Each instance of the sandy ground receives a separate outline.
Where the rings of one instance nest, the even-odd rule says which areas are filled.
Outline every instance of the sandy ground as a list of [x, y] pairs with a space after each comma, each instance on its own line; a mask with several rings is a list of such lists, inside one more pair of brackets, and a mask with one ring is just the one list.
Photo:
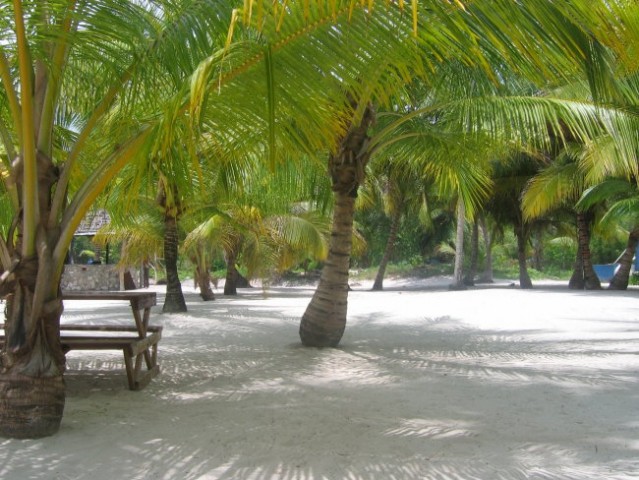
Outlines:
[[[375, 293], [358, 284], [350, 295], [348, 328], [339, 349], [303, 349], [297, 334], [299, 321], [312, 293], [312, 288], [245, 289], [236, 297], [203, 303], [193, 291], [187, 293], [189, 313], [176, 315], [161, 314], [162, 294], [151, 321], [165, 326], [159, 352], [162, 373], [140, 392], [127, 391], [121, 356], [114, 352], [73, 352], [69, 355], [68, 398], [61, 431], [53, 437], [39, 440], [0, 440], [0, 478], [4, 480], [86, 480], [321, 479], [488, 479], [639, 479], [639, 292], [575, 292], [554, 285], [527, 291], [502, 286], [457, 292], [432, 288], [433, 282], [387, 282], [387, 291]], [[64, 322], [129, 322], [127, 307], [116, 302], [67, 302]]]

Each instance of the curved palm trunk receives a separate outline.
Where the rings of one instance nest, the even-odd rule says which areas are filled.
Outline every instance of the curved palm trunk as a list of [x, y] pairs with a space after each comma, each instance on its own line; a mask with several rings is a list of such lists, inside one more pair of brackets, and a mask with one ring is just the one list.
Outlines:
[[195, 277], [196, 283], [200, 291], [200, 295], [203, 301], [210, 301], [215, 300], [215, 296], [212, 290], [211, 285], [211, 277], [208, 268], [199, 265], [196, 266]]
[[364, 179], [364, 173], [370, 154], [367, 148], [369, 141], [367, 130], [374, 120], [374, 111], [369, 104], [364, 111], [360, 123], [351, 127], [340, 143], [337, 153], [329, 155], [329, 167], [335, 199], [331, 236], [328, 256], [324, 265], [318, 286], [301, 320], [299, 332], [302, 343], [307, 346], [324, 347], [334, 347], [338, 345], [342, 337], [346, 324], [348, 293], [348, 274], [351, 254], [354, 207], [358, 189]]
[[333, 347], [338, 345], [345, 329], [346, 324], [348, 293], [349, 287], [348, 283], [350, 256], [352, 244], [352, 232], [355, 198], [349, 195], [339, 194], [337, 199], [333, 216], [333, 224], [329, 249], [329, 253], [323, 268], [318, 286], [302, 318], [300, 326], [300, 336], [303, 344], [308, 346]]
[[517, 240], [518, 254], [519, 276], [520, 288], [525, 289], [532, 289], [533, 285], [527, 270], [527, 259], [526, 252], [527, 236], [525, 232], [525, 226], [521, 224], [515, 228], [515, 233]]
[[202, 244], [199, 244], [191, 257], [191, 260], [195, 266], [194, 279], [195, 287], [199, 288], [201, 297], [203, 301], [210, 301], [215, 300], [215, 296], [211, 288], [211, 277], [208, 262], [208, 257]]
[[578, 240], [579, 250], [581, 253], [581, 259], [583, 267], [583, 272], [585, 285], [585, 289], [590, 290], [596, 290], [601, 289], [601, 284], [593, 268], [589, 245], [590, 241], [590, 226], [592, 214], [587, 213], [578, 213], [577, 218]]
[[372, 289], [372, 290], [377, 291], [383, 290], [383, 282], [387, 266], [393, 253], [397, 238], [401, 216], [401, 210], [397, 209], [393, 214], [390, 230], [384, 253], [377, 272]]
[[187, 308], [178, 273], [178, 247], [179, 241], [177, 223], [177, 217], [166, 212], [164, 222], [165, 229], [164, 238], [164, 254], [166, 267], [167, 283], [165, 301], [163, 307], [163, 312], [186, 312]]
[[628, 286], [631, 269], [636, 250], [637, 245], [639, 242], [639, 229], [631, 231], [628, 238], [627, 245], [619, 261], [620, 266], [610, 283], [607, 289], [614, 290], [626, 290]]

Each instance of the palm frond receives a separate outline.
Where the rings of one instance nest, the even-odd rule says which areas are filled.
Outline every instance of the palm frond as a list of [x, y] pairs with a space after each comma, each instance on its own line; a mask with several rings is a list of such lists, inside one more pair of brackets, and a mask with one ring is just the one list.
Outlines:
[[574, 205], [583, 191], [584, 187], [584, 180], [579, 171], [579, 165], [575, 162], [562, 162], [557, 160], [531, 179], [526, 187], [522, 196], [522, 208], [525, 217], [529, 219], [538, 218], [552, 210], [565, 205]]
[[605, 202], [614, 201], [624, 197], [629, 197], [637, 195], [636, 187], [626, 180], [610, 178], [599, 183], [585, 190], [577, 203], [578, 209], [586, 210], [598, 204]]

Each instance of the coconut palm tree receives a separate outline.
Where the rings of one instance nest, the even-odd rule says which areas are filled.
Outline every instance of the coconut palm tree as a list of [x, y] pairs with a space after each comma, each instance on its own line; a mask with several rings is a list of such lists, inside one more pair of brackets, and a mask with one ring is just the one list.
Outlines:
[[[425, 75], [448, 57], [483, 63], [499, 55], [538, 77], [575, 72], [584, 55], [595, 56], [591, 34], [606, 36], [609, 47], [632, 66], [632, 55], [626, 55], [637, 23], [636, 7], [620, 1], [537, 2], [533, 5], [486, 1], [472, 3], [429, 1], [406, 10], [403, 3], [366, 2], [318, 1], [285, 3], [250, 0], [234, 11], [234, 2], [212, 0], [167, 2], [3, 0], [1, 4], [0, 80], [3, 86], [0, 135], [11, 180], [4, 185], [17, 221], [0, 244], [0, 258], [4, 271], [2, 292], [9, 295], [0, 389], [0, 433], [12, 436], [42, 436], [58, 430], [64, 402], [64, 358], [58, 339], [61, 304], [59, 284], [64, 258], [77, 225], [104, 188], [126, 165], [135, 162], [143, 169], [179, 144], [194, 154], [193, 139], [209, 131], [221, 154], [231, 157], [259, 151], [273, 163], [279, 151], [297, 149], [312, 155], [334, 149], [360, 121], [370, 99], [386, 99], [389, 85], [404, 83], [417, 74]], [[353, 97], [362, 111], [349, 116]], [[60, 133], [60, 126], [74, 133], [69, 138]], [[535, 44], [534, 56], [527, 46]]]
[[[380, 189], [384, 191], [385, 202], [391, 214], [391, 226], [388, 242], [372, 290], [381, 290], [384, 272], [394, 245], [402, 215], [411, 211], [418, 215], [425, 205], [425, 196], [427, 189], [436, 190], [440, 196], [457, 195], [464, 204], [462, 208], [473, 213], [487, 192], [489, 182], [487, 170], [482, 168], [482, 156], [486, 156], [486, 146], [484, 142], [470, 139], [463, 140], [465, 131], [452, 132], [440, 112], [448, 106], [446, 100], [440, 104], [431, 91], [421, 103], [421, 107], [413, 106], [406, 110], [413, 113], [421, 108], [422, 115], [414, 119], [409, 112], [406, 119], [397, 112], [381, 114], [377, 127], [373, 129], [374, 146], [370, 174], [372, 183], [384, 182]], [[383, 154], [375, 155], [381, 149]]]
[[550, 211], [565, 208], [574, 212], [575, 223], [577, 234], [577, 253], [574, 270], [568, 285], [573, 289], [600, 289], [601, 285], [592, 265], [590, 249], [590, 235], [593, 216], [592, 210], [575, 210], [574, 206], [586, 187], [587, 180], [577, 158], [577, 152], [574, 147], [566, 149], [554, 159], [552, 163], [530, 180], [522, 197], [522, 205], [526, 218], [533, 219], [539, 218]]
[[428, 186], [428, 179], [420, 176], [413, 170], [393, 163], [391, 158], [387, 158], [388, 162], [376, 162], [364, 187], [365, 193], [358, 198], [367, 198], [367, 204], [358, 205], [358, 209], [367, 208], [382, 208], [390, 218], [390, 227], [382, 258], [379, 264], [373, 285], [372, 290], [383, 290], [383, 283], [386, 270], [395, 248], [402, 219], [406, 216], [414, 217], [423, 220], [428, 212], [425, 190]]
[[623, 290], [627, 289], [630, 274], [639, 241], [639, 219], [638, 210], [639, 196], [636, 183], [623, 178], [608, 178], [586, 190], [577, 204], [577, 208], [584, 209], [591, 209], [598, 204], [607, 206], [606, 212], [600, 220], [599, 225], [601, 229], [614, 230], [617, 225], [624, 225], [627, 229], [628, 235], [626, 248], [618, 260], [619, 266], [609, 284], [608, 289], [617, 290]]
[[325, 176], [311, 160], [302, 170], [293, 160], [283, 160], [274, 171], [258, 162], [244, 164], [241, 177], [236, 175], [233, 187], [220, 180], [229, 174], [224, 171], [217, 172], [218, 181], [209, 183], [207, 190], [208, 203], [196, 210], [188, 221], [194, 226], [185, 241], [184, 248], [189, 251], [204, 245], [213, 252], [221, 252], [227, 264], [224, 295], [237, 295], [238, 265], [245, 267], [249, 279], [259, 277], [266, 283], [274, 271], [281, 272], [308, 257], [314, 260], [323, 260], [326, 254], [326, 217], [323, 213], [328, 208]]
[[[585, 141], [577, 142], [569, 130], [562, 134], [569, 143], [558, 149], [554, 161], [530, 183], [523, 198], [524, 209], [529, 217], [537, 217], [554, 208], [570, 208], [576, 215], [578, 246], [575, 270], [568, 286], [572, 288], [600, 289], [600, 283], [592, 267], [589, 248], [590, 232], [597, 204], [621, 196], [629, 197], [628, 192], [638, 173], [636, 136], [631, 133], [638, 128], [633, 118], [622, 119], [627, 111], [637, 105], [639, 88], [636, 76], [615, 79], [615, 98], [604, 107], [599, 107], [600, 122], [611, 125]], [[591, 92], [574, 84], [568, 93], [584, 99], [584, 105], [591, 101]], [[625, 263], [620, 277], [613, 287], [627, 285], [627, 274], [631, 265]]]
[[[174, 95], [171, 74], [182, 66], [168, 59], [187, 31], [168, 17], [160, 17], [161, 9], [150, 9], [140, 2], [42, 2], [17, 0], [1, 4], [0, 80], [2, 84], [0, 121], [4, 151], [3, 160], [11, 182], [5, 184], [14, 215], [14, 225], [0, 244], [0, 259], [4, 272], [1, 289], [8, 298], [0, 389], [0, 434], [18, 437], [34, 437], [51, 434], [59, 428], [65, 399], [62, 375], [66, 361], [59, 342], [59, 323], [62, 307], [59, 285], [65, 257], [76, 227], [109, 181], [128, 163], [147, 156], [160, 125], [157, 119], [166, 99]], [[219, 16], [207, 14], [205, 7], [182, 11], [179, 5], [172, 13], [179, 17], [198, 18], [198, 22], [188, 27], [192, 33], [220, 30], [230, 19], [231, 9], [219, 1]], [[211, 35], [205, 35], [206, 41], [193, 43], [193, 55], [202, 57], [212, 50]]]

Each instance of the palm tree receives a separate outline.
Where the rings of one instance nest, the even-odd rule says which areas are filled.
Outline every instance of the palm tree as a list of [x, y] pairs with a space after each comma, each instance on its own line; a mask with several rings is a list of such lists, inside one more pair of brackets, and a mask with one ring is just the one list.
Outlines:
[[335, 198], [332, 227], [328, 255], [322, 271], [318, 287], [301, 320], [300, 327], [300, 336], [303, 344], [310, 346], [337, 346], [345, 329], [347, 308], [348, 288], [348, 273], [352, 244], [354, 209], [358, 189], [364, 180], [364, 174], [370, 155], [370, 150], [366, 148], [370, 141], [368, 130], [374, 121], [375, 114], [371, 104], [364, 104], [360, 114], [360, 104], [353, 100], [351, 106], [354, 114], [351, 118], [351, 125], [340, 141], [335, 153], [329, 155], [328, 166]]
[[[97, 244], [101, 245], [121, 243], [120, 259], [117, 266], [122, 269], [135, 265], [143, 265], [145, 269], [151, 267], [155, 272], [156, 281], [158, 278], [158, 271], [163, 269], [158, 259], [162, 258], [163, 254], [164, 233], [162, 220], [153, 201], [149, 201], [137, 207], [135, 215], [122, 215], [120, 209], [110, 210], [111, 222], [99, 230], [93, 240]], [[107, 204], [106, 208], [113, 205]]]
[[496, 164], [494, 176], [495, 187], [491, 199], [486, 208], [499, 224], [512, 226], [517, 242], [517, 257], [519, 269], [519, 281], [521, 289], [529, 289], [533, 287], [527, 268], [527, 247], [533, 227], [532, 222], [525, 219], [520, 203], [520, 199], [526, 185], [532, 176], [538, 172], [542, 165], [541, 159], [522, 153], [514, 156], [507, 160]]
[[[249, 0], [234, 12], [232, 2], [213, 0], [153, 3], [143, 2], [15, 0], [1, 4], [0, 80], [3, 84], [1, 127], [5, 166], [12, 179], [4, 184], [17, 222], [0, 244], [0, 258], [5, 274], [1, 292], [12, 296], [7, 308], [6, 337], [0, 381], [0, 433], [11, 436], [42, 436], [58, 430], [64, 403], [64, 356], [58, 340], [61, 305], [59, 283], [65, 256], [77, 225], [107, 184], [128, 164], [136, 161], [142, 169], [178, 144], [190, 151], [200, 133], [210, 132], [221, 154], [231, 158], [252, 150], [274, 162], [278, 151], [325, 152], [339, 143], [353, 122], [343, 113], [346, 91], [364, 109], [370, 98], [386, 98], [388, 85], [406, 83], [413, 75], [429, 73], [443, 59], [456, 57], [472, 63], [501, 55], [539, 78], [557, 73], [568, 75], [576, 70], [574, 58], [583, 59], [584, 52], [594, 56], [592, 36], [579, 30], [593, 26], [630, 66], [632, 57], [626, 54], [636, 25], [636, 6], [614, 1], [537, 2], [533, 5], [481, 1], [467, 7], [461, 2], [428, 1], [423, 8], [414, 2], [409, 16], [400, 4], [377, 2], [371, 13], [370, 2], [335, 1], [326, 6], [322, 0], [289, 4]], [[527, 55], [529, 38], [535, 44], [536, 55]], [[419, 25], [437, 25], [436, 35]], [[64, 137], [61, 127], [73, 133]], [[481, 55], [492, 44], [492, 53]], [[599, 19], [608, 19], [604, 29]]]
[[163, 211], [164, 233], [164, 256], [167, 279], [167, 283], [165, 301], [163, 307], [163, 312], [186, 312], [187, 308], [178, 273], [178, 251], [180, 242], [178, 224], [183, 209], [182, 205], [183, 201], [175, 184], [167, 180], [166, 177], [161, 177], [158, 189], [157, 203]]
[[[350, 245], [345, 238], [350, 236], [352, 224], [351, 206], [344, 202], [344, 210], [335, 209], [333, 237], [336, 243], [329, 253], [329, 259], [323, 271], [319, 286], [301, 321], [300, 334], [303, 344], [313, 346], [334, 346], [338, 344], [344, 331], [346, 322], [348, 265]], [[524, 72], [534, 78], [535, 59], [525, 53], [526, 48], [519, 50], [520, 46], [539, 39], [539, 45], [548, 45], [548, 38], [543, 39], [537, 36], [539, 23], [543, 18], [536, 17], [541, 11], [555, 19], [560, 19], [559, 23], [564, 23], [562, 31], [567, 32], [567, 37], [550, 40], [550, 44], [560, 47], [554, 53], [562, 52], [558, 57], [544, 57], [549, 61], [557, 60], [557, 65], [560, 70], [566, 69], [574, 71], [574, 58], [583, 59], [583, 54], [586, 50], [589, 56], [595, 57], [600, 53], [598, 49], [593, 50], [587, 35], [561, 11], [554, 6], [544, 4], [540, 11], [535, 11], [533, 15], [522, 21], [526, 23], [534, 17], [535, 27], [519, 29], [519, 33], [531, 31], [534, 38], [514, 40], [519, 34], [504, 27], [505, 35], [490, 40], [490, 45], [482, 43], [485, 48], [496, 47], [502, 55], [506, 54], [510, 60], [514, 60], [520, 72]], [[481, 131], [485, 126], [502, 138], [506, 134], [516, 138], [520, 141], [538, 138], [543, 130], [542, 137], [547, 138], [549, 121], [556, 132], [560, 129], [559, 117], [551, 103], [527, 105], [514, 123], [510, 115], [504, 115], [501, 122], [494, 120], [494, 107], [498, 106], [497, 102], [492, 102], [493, 109], [484, 111], [485, 118], [468, 116], [474, 121], [468, 124], [472, 131]], [[329, 169], [333, 175], [333, 164], [347, 165], [352, 168], [352, 162], [340, 157], [344, 152], [353, 159], [358, 159], [357, 151], [348, 151], [343, 145], [356, 144], [349, 137], [354, 131], [357, 141], [366, 136], [359, 123], [351, 123], [351, 129], [338, 139], [338, 147], [333, 149], [340, 155], [329, 154]], [[470, 28], [481, 29], [486, 26], [483, 22], [488, 18], [502, 25], [505, 17], [512, 21], [513, 16], [507, 16], [497, 19], [509, 5], [489, 6], [475, 2], [472, 7], [476, 16], [471, 21], [480, 20]], [[532, 285], [526, 274], [525, 265], [525, 241], [527, 234], [524, 221], [519, 221], [517, 231], [519, 242], [519, 260], [521, 268], [521, 285], [527, 287]], [[585, 117], [579, 108], [568, 113], [569, 106], [561, 105], [565, 113], [576, 114], [581, 127], [580, 132], [584, 134], [595, 122], [591, 119], [581, 126], [581, 120]], [[354, 171], [363, 173], [370, 154], [360, 150], [359, 156], [362, 160], [356, 163]], [[361, 181], [361, 173], [350, 177], [357, 179], [346, 189], [355, 196]], [[526, 130], [518, 129], [524, 124], [536, 123], [536, 127], [529, 136], [525, 135]], [[491, 53], [486, 57], [479, 55], [473, 59], [469, 58], [465, 60], [472, 65], [477, 58], [488, 63], [487, 58], [491, 58]], [[340, 188], [334, 184], [336, 195], [336, 206], [341, 201]], [[358, 99], [357, 105], [363, 105], [368, 101], [368, 97]], [[585, 48], [578, 53], [573, 50], [576, 45]], [[465, 55], [456, 50], [454, 54], [466, 59]], [[479, 54], [479, 50], [472, 47], [469, 51]], [[544, 73], [553, 74], [544, 66]], [[520, 12], [509, 10], [517, 17]], [[514, 43], [504, 42], [505, 37]], [[491, 27], [493, 31], [496, 23], [491, 23]], [[476, 110], [466, 107], [468, 112]], [[334, 183], [337, 176], [332, 175]], [[584, 16], [589, 12], [583, 10]], [[364, 138], [365, 144], [370, 141]]]
[[249, 279], [259, 277], [266, 282], [273, 272], [286, 270], [304, 259], [323, 260], [326, 253], [326, 221], [322, 211], [328, 207], [325, 201], [326, 182], [312, 161], [305, 168], [300, 170], [296, 162], [283, 160], [274, 171], [257, 162], [243, 164], [241, 176], [233, 176], [236, 180], [232, 186], [221, 180], [229, 174], [226, 168], [221, 168], [216, 175], [217, 181], [208, 183], [207, 204], [192, 213], [188, 221], [194, 226], [185, 241], [184, 248], [188, 251], [204, 248], [222, 254], [227, 264], [224, 295], [237, 295], [238, 265], [245, 267]]
[[[381, 114], [379, 124], [373, 131], [373, 151], [371, 173], [375, 182], [383, 181], [385, 203], [391, 215], [391, 228], [386, 248], [372, 290], [381, 290], [384, 273], [397, 237], [400, 222], [403, 214], [409, 212], [422, 217], [426, 206], [425, 200], [428, 187], [443, 197], [457, 196], [463, 204], [460, 208], [465, 211], [474, 212], [486, 193], [489, 183], [486, 170], [482, 168], [482, 156], [486, 156], [484, 142], [479, 141], [463, 140], [465, 131], [452, 132], [441, 113], [447, 106], [447, 99], [440, 102], [432, 89], [418, 107], [413, 100], [413, 106], [407, 108], [406, 117], [397, 112]], [[421, 116], [413, 117], [413, 112], [421, 112]], [[379, 150], [384, 153], [376, 155]]]
[[357, 208], [375, 208], [374, 197], [382, 204], [386, 214], [390, 216], [390, 227], [382, 258], [379, 264], [372, 288], [375, 291], [383, 290], [383, 283], [386, 270], [395, 248], [402, 220], [406, 216], [414, 217], [422, 220], [427, 213], [427, 206], [425, 190], [428, 185], [428, 179], [419, 175], [415, 169], [394, 163], [391, 158], [385, 156], [388, 162], [377, 162], [372, 166], [373, 170], [369, 174], [364, 188], [370, 194], [361, 196], [359, 198], [369, 196], [370, 205]]
[[623, 178], [608, 178], [585, 191], [582, 197], [577, 204], [577, 208], [591, 209], [598, 204], [607, 204], [606, 212], [599, 222], [601, 229], [613, 230], [615, 225], [621, 224], [628, 227], [627, 245], [618, 261], [619, 267], [609, 284], [608, 289], [617, 290], [623, 290], [627, 289], [630, 274], [639, 241], [639, 223], [638, 208], [639, 196], [636, 184]]
[[523, 208], [526, 218], [533, 219], [538, 218], [552, 210], [567, 208], [573, 211], [577, 234], [577, 252], [574, 270], [568, 286], [573, 289], [601, 289], [600, 283], [593, 268], [590, 251], [590, 235], [593, 212], [589, 210], [575, 210], [574, 205], [586, 187], [587, 179], [579, 162], [574, 147], [565, 149], [562, 154], [557, 155], [552, 163], [530, 180], [522, 197]]
[[471, 229], [470, 250], [470, 258], [468, 271], [464, 275], [463, 281], [466, 286], [475, 286], [475, 277], [477, 272], [479, 257], [479, 220], [476, 218], [472, 223]]
[[464, 232], [466, 220], [466, 210], [462, 199], [457, 199], [456, 217], [457, 223], [456, 227], [455, 248], [455, 255], [453, 277], [453, 282], [449, 287], [450, 289], [457, 290], [465, 290], [466, 286], [464, 282], [463, 273], [464, 251]]
[[[2, 4], [2, 43], [0, 47], [1, 111], [0, 120], [4, 150], [3, 161], [12, 183], [4, 183], [16, 219], [0, 246], [0, 259], [4, 272], [1, 290], [8, 298], [0, 389], [0, 434], [17, 437], [37, 437], [54, 433], [59, 427], [65, 400], [63, 373], [66, 360], [59, 341], [59, 322], [62, 306], [59, 284], [65, 258], [76, 227], [110, 180], [128, 163], [147, 156], [155, 135], [160, 128], [157, 118], [173, 87], [169, 79], [182, 65], [169, 61], [185, 32], [177, 23], [172, 25], [173, 15], [161, 18], [159, 9], [149, 9], [139, 2], [44, 2], [17, 1]], [[176, 17], [191, 18], [190, 32], [214, 31], [230, 21], [231, 10], [220, 1], [215, 17], [202, 8], [173, 11]], [[193, 42], [193, 54], [200, 57], [211, 51], [210, 35], [203, 35], [204, 43]]]

